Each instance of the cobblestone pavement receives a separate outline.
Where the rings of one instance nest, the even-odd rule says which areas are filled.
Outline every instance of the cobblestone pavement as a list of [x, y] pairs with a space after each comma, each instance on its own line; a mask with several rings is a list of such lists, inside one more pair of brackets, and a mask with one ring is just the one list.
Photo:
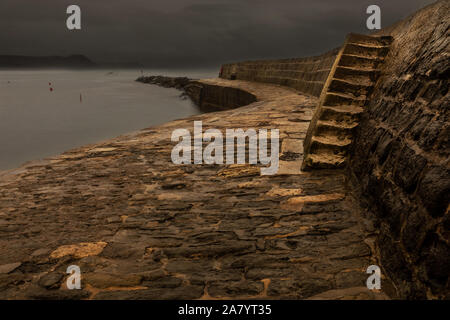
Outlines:
[[[386, 298], [385, 294], [372, 292], [365, 288], [366, 268], [375, 261], [371, 253], [371, 237], [361, 227], [368, 224], [360, 217], [360, 210], [347, 186], [344, 172], [339, 170], [300, 172], [303, 140], [317, 100], [282, 87], [238, 81], [206, 80], [212, 83], [243, 88], [257, 95], [258, 101], [242, 108], [190, 117], [99, 143], [75, 149], [42, 162], [35, 162], [0, 175], [0, 299], [204, 299], [209, 298], [376, 299]], [[224, 132], [226, 128], [279, 128], [281, 141], [280, 168], [278, 175], [261, 176], [257, 165], [174, 165], [170, 156], [174, 143], [170, 139], [173, 130], [179, 128], [193, 129], [193, 120], [203, 120], [203, 129], [216, 128]], [[81, 269], [82, 290], [67, 290], [66, 285], [66, 270], [69, 265], [78, 265]]]

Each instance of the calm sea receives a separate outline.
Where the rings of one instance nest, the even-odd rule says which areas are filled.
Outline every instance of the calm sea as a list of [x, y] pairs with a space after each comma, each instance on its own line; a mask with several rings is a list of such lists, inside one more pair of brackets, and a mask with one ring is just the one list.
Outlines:
[[[95, 142], [172, 120], [200, 113], [196, 106], [188, 99], [180, 99], [180, 91], [136, 82], [134, 80], [141, 75], [141, 70], [102, 70], [78, 71], [60, 70], [6, 71], [0, 70], [0, 170], [15, 168], [27, 161], [40, 159], [57, 154], [75, 147]], [[193, 78], [208, 78], [217, 76], [217, 70], [185, 71], [144, 70], [144, 75], [160, 74], [174, 76], [187, 76]]]

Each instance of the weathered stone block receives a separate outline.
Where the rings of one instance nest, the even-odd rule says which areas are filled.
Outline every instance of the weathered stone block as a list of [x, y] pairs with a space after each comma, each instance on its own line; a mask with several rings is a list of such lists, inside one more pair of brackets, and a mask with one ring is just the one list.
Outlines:
[[412, 260], [415, 261], [419, 259], [421, 246], [424, 239], [427, 226], [426, 224], [427, 220], [427, 213], [423, 210], [405, 208], [405, 212], [406, 222], [405, 226], [402, 232], [402, 243], [405, 248], [411, 255]]
[[209, 284], [208, 291], [209, 295], [213, 297], [227, 297], [254, 296], [259, 294], [263, 291], [264, 285], [261, 281], [254, 281], [244, 280], [237, 282], [213, 282]]
[[439, 240], [436, 234], [430, 233], [425, 240], [422, 252], [424, 258], [426, 273], [429, 283], [433, 291], [437, 292], [449, 290], [450, 261], [450, 246]]
[[420, 155], [416, 154], [415, 151], [406, 146], [400, 151], [396, 167], [394, 174], [394, 178], [397, 184], [404, 189], [407, 193], [411, 193], [415, 190], [417, 183], [418, 178], [421, 173], [427, 162], [425, 158]]
[[418, 193], [423, 203], [431, 215], [435, 217], [443, 215], [450, 201], [450, 170], [437, 165], [428, 167], [424, 173], [423, 177], [419, 183], [418, 189]]

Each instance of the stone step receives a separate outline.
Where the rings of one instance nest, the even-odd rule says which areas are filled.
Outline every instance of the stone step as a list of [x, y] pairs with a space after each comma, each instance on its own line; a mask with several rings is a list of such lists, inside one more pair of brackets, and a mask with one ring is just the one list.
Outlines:
[[364, 111], [362, 107], [347, 105], [349, 106], [322, 106], [321, 110], [321, 114], [319, 115], [319, 119], [324, 121], [329, 120], [340, 121], [345, 122], [352, 123], [358, 119], [360, 114]]
[[381, 61], [382, 63], [382, 58], [376, 57], [374, 58], [370, 57], [366, 57], [355, 55], [343, 54], [340, 59], [338, 64], [339, 66], [348, 67], [355, 67], [367, 70], [367, 69], [371, 70], [375, 70], [379, 64]]
[[353, 94], [356, 97], [363, 95], [367, 96], [368, 94], [371, 90], [373, 86], [371, 82], [370, 81], [362, 82], [356, 82], [340, 79], [333, 78], [330, 83], [328, 89], [329, 91], [338, 92], [345, 92]]
[[351, 136], [354, 129], [358, 126], [358, 122], [354, 121], [338, 121], [334, 120], [318, 120], [317, 125], [316, 133], [318, 136], [327, 135], [333, 135], [338, 136], [343, 134], [349, 136]]
[[378, 75], [380, 71], [371, 69], [365, 69], [353, 67], [337, 66], [333, 77], [337, 79], [341, 79], [354, 82], [360, 82], [364, 81], [364, 83], [370, 83], [374, 82]]
[[347, 38], [347, 43], [353, 43], [365, 45], [378, 46], [389, 46], [391, 43], [393, 39], [391, 36], [372, 36], [364, 35], [360, 34], [350, 33]]
[[313, 153], [308, 154], [304, 160], [302, 166], [302, 170], [321, 169], [332, 169], [341, 168], [345, 166], [347, 161], [346, 157], [342, 155], [337, 155], [333, 153], [326, 152], [322, 152], [317, 154]]
[[344, 54], [356, 55], [360, 56], [371, 57], [382, 57], [386, 56], [387, 52], [389, 51], [389, 47], [387, 46], [370, 46], [362, 44], [352, 43], [348, 43], [345, 47], [343, 53]]
[[347, 147], [351, 145], [352, 141], [351, 136], [350, 136], [343, 133], [339, 136], [328, 135], [326, 136], [314, 136], [311, 140], [311, 144], [309, 152], [312, 153], [331, 152], [329, 153], [345, 155], [348, 148]]
[[366, 100], [365, 96], [362, 96], [356, 97], [348, 93], [328, 92], [327, 92], [324, 99], [324, 103], [322, 104], [329, 106], [341, 106], [350, 105], [363, 106]]
[[323, 145], [336, 146], [340, 146], [340, 147], [349, 145], [352, 141], [351, 137], [352, 136], [343, 134], [342, 136], [326, 135], [328, 136], [317, 135], [312, 138], [312, 141], [316, 141], [318, 143]]

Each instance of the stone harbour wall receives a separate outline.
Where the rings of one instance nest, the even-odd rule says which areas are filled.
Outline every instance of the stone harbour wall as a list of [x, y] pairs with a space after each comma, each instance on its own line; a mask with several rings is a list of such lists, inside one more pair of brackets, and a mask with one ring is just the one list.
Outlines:
[[448, 93], [450, 68], [449, 51], [449, 38], [450, 8], [449, 1], [439, 1], [394, 26], [379, 33], [379, 35], [391, 35], [394, 39], [369, 102], [356, 132], [355, 144], [349, 167], [359, 188], [368, 212], [372, 212], [377, 223], [379, 253], [383, 270], [393, 281], [399, 298], [450, 298], [449, 276], [450, 272], [450, 217], [449, 213], [450, 179], [449, 161], [450, 155], [449, 102], [450, 98]]
[[319, 97], [332, 66], [339, 51], [339, 47], [322, 55], [318, 56], [302, 58], [271, 60], [248, 61], [226, 64], [222, 66], [220, 77], [226, 79], [232, 79], [271, 83], [291, 87], [303, 93]]
[[[365, 285], [367, 266], [375, 263], [362, 226], [360, 208], [350, 193], [343, 170], [299, 172], [301, 155], [295, 151], [302, 144], [317, 98], [300, 94], [292, 89], [274, 85], [236, 80], [208, 79], [199, 82], [215, 86], [234, 87], [250, 92], [256, 96], [258, 101], [242, 108], [196, 115], [75, 149], [41, 162], [36, 162], [0, 175], [0, 299], [94, 299], [98, 300], [159, 299], [388, 299], [383, 292], [368, 290]], [[224, 133], [228, 128], [261, 129], [279, 128], [281, 149], [278, 175], [260, 175], [260, 166], [247, 164], [219, 165], [212, 164], [178, 165], [171, 162], [171, 153], [176, 143], [170, 138], [175, 129], [186, 128], [192, 132], [193, 121], [202, 121], [204, 130], [217, 129]], [[68, 290], [66, 268], [71, 265], [79, 265], [81, 273], [81, 290]]]
[[185, 92], [202, 111], [207, 112], [232, 109], [247, 105], [256, 101], [257, 100], [255, 95], [245, 90], [239, 88], [213, 84], [196, 81], [192, 81], [184, 88]]

